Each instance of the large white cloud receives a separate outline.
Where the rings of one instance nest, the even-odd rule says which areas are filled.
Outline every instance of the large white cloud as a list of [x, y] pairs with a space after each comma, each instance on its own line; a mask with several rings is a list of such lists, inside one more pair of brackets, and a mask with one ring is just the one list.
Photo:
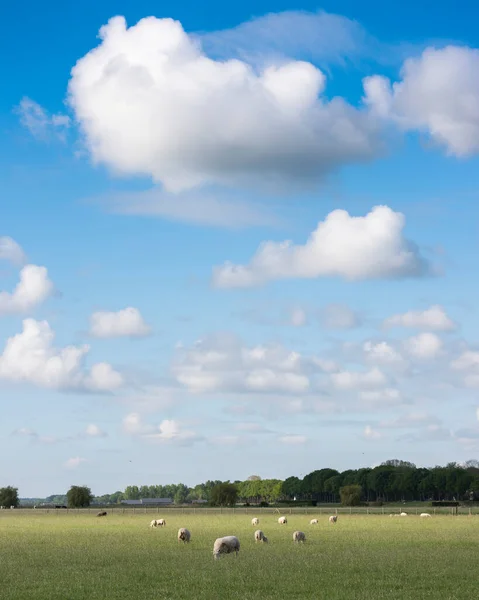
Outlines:
[[118, 173], [148, 175], [168, 189], [177, 191], [208, 183], [231, 184], [247, 181], [273, 183], [317, 180], [341, 164], [370, 158], [376, 151], [376, 121], [367, 110], [358, 110], [339, 98], [327, 99], [321, 95], [325, 87], [325, 75], [311, 64], [301, 61], [280, 62], [268, 66], [259, 72], [248, 63], [238, 60], [215, 61], [205, 55], [197, 39], [188, 35], [177, 20], [149, 17], [128, 28], [123, 17], [117, 16], [100, 29], [100, 45], [81, 58], [74, 67], [69, 85], [69, 102], [83, 131], [86, 145], [95, 162], [107, 164]]
[[89, 350], [88, 346], [70, 346], [58, 349], [53, 346], [54, 338], [54, 333], [47, 321], [37, 321], [33, 319], [24, 319], [22, 332], [9, 338], [0, 357], [0, 378], [16, 382], [25, 382], [52, 389], [102, 391], [114, 390], [123, 384], [123, 377], [107, 363], [98, 363], [93, 365], [89, 371], [83, 368], [83, 361]]
[[415, 130], [428, 133], [436, 143], [446, 148], [448, 153], [458, 156], [466, 156], [479, 153], [479, 50], [467, 47], [449, 46], [441, 49], [427, 48], [419, 57], [406, 60], [401, 71], [401, 81], [391, 84], [387, 78], [380, 76], [367, 77], [364, 82], [367, 101], [379, 115], [393, 120], [405, 129]]
[[19, 244], [14, 240], [10, 237], [6, 236], [0, 236], [0, 260], [5, 260], [10, 262], [16, 265], [23, 265], [26, 261], [26, 256], [23, 250]]
[[214, 269], [213, 282], [218, 287], [247, 287], [262, 284], [270, 280], [292, 278], [342, 277], [348, 280], [385, 279], [422, 276], [428, 273], [429, 265], [421, 255], [416, 245], [405, 238], [403, 234], [405, 219], [401, 213], [395, 212], [387, 206], [375, 206], [365, 217], [354, 217], [344, 210], [336, 210], [330, 213], [311, 235], [304, 245], [294, 245], [291, 241], [277, 242], [264, 242], [259, 248], [248, 265], [236, 265], [228, 263]]
[[128, 307], [117, 312], [99, 311], [92, 314], [90, 322], [90, 332], [94, 337], [103, 338], [111, 338], [128, 336], [131, 337], [142, 337], [150, 334], [150, 328], [145, 322], [139, 310], [133, 307]]
[[249, 346], [243, 345], [239, 339], [233, 336], [217, 335], [197, 342], [191, 348], [180, 348], [172, 369], [175, 379], [190, 391], [198, 393], [215, 392], [255, 392], [268, 394], [275, 393], [281, 394], [285, 393], [302, 394], [307, 393], [314, 389], [314, 377], [336, 368], [333, 363], [314, 357], [307, 357], [276, 344]]
[[451, 331], [455, 329], [456, 325], [453, 320], [449, 317], [442, 306], [438, 305], [434, 305], [422, 311], [416, 310], [409, 311], [405, 313], [393, 315], [384, 321], [384, 327], [399, 327], [439, 331]]
[[26, 265], [20, 272], [20, 280], [13, 292], [0, 291], [0, 315], [5, 314], [24, 313], [31, 310], [52, 295], [54, 288], [53, 284], [49, 278], [47, 269], [45, 267], [33, 265]]
[[425, 332], [409, 338], [403, 343], [406, 350], [412, 357], [420, 359], [432, 359], [437, 357], [440, 353], [443, 347], [443, 342], [435, 333]]

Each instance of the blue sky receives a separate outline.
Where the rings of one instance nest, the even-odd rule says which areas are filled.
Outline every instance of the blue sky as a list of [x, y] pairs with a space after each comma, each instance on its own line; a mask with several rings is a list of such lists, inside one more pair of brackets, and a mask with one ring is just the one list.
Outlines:
[[81, 13], [64, 4], [10, 6], [1, 35], [3, 93], [0, 99], [1, 212], [0, 236], [0, 485], [17, 485], [22, 497], [64, 492], [71, 484], [88, 484], [97, 495], [130, 485], [245, 478], [253, 473], [282, 478], [327, 466], [342, 469], [371, 465], [396, 456], [424, 465], [472, 459], [479, 451], [479, 321], [476, 307], [479, 162], [479, 43], [474, 25], [479, 9], [471, 2], [437, 5], [362, 3], [208, 5], [86, 2]]

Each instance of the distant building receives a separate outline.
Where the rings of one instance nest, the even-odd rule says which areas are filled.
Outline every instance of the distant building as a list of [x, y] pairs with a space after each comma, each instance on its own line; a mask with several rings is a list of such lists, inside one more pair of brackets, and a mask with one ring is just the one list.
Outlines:
[[167, 505], [173, 503], [173, 500], [169, 498], [141, 498], [143, 499], [131, 500], [122, 500], [121, 503], [123, 504], [135, 506]]

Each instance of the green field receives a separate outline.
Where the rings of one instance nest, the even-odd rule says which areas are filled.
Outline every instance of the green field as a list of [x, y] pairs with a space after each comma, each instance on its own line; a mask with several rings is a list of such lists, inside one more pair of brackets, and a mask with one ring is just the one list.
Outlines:
[[[309, 598], [314, 599], [400, 599], [423, 600], [469, 599], [479, 597], [479, 578], [477, 574], [479, 555], [479, 517], [439, 516], [433, 518], [341, 515], [336, 525], [330, 525], [326, 515], [289, 515], [286, 527], [277, 524], [278, 515], [260, 514], [260, 527], [270, 539], [270, 545], [254, 544], [251, 515], [206, 515], [196, 514], [148, 515], [116, 514], [101, 518], [86, 514], [37, 514], [33, 511], [5, 511], [0, 517], [0, 599], [5, 600], [155, 599], [228, 600]], [[240, 556], [228, 555], [215, 562], [212, 556], [213, 540], [222, 535], [237, 535], [241, 543]], [[189, 545], [179, 545], [176, 539], [177, 529], [182, 526], [189, 528], [193, 538]], [[159, 516], [166, 516], [167, 528], [149, 529], [149, 521]], [[292, 533], [297, 528], [308, 535], [305, 545], [293, 544]], [[320, 519], [319, 525], [309, 526], [309, 520], [315, 516]]]

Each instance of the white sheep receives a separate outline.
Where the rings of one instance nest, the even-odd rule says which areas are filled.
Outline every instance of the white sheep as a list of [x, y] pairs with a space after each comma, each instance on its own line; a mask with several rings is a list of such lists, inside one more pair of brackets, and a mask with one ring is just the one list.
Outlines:
[[278, 522], [280, 525], [287, 524], [287, 518], [285, 516], [281, 516], [278, 520]]
[[156, 520], [156, 526], [160, 527], [165, 526], [166, 526], [166, 520], [162, 518]]
[[311, 519], [310, 521], [310, 525], [313, 525], [318, 524], [318, 519]]
[[254, 527], [255, 526], [259, 525], [259, 519], [255, 517], [255, 518], [252, 519], [251, 523]]
[[236, 556], [238, 555], [240, 548], [240, 542], [236, 536], [224, 536], [224, 537], [216, 539], [214, 543], [213, 553], [214, 559], [219, 559], [221, 554], [227, 554], [235, 552]]
[[403, 517], [407, 516], [407, 513], [406, 512], [402, 512], [401, 511], [400, 516]]
[[150, 527], [155, 527], [157, 526], [156, 521], [155, 519], [150, 522]]
[[178, 531], [178, 542], [182, 541], [185, 543], [189, 543], [191, 538], [191, 534], [189, 530], [185, 528], [180, 528]]
[[256, 530], [254, 534], [255, 542], [259, 542], [268, 543], [268, 539], [264, 534], [262, 530]]
[[338, 518], [337, 515], [333, 515], [329, 517], [329, 523], [336, 523]]
[[293, 534], [293, 541], [297, 543], [302, 542], [303, 544], [306, 540], [306, 537], [303, 531], [295, 531]]
[[422, 513], [421, 512], [420, 517], [425, 518], [429, 518], [432, 516], [428, 513]]

